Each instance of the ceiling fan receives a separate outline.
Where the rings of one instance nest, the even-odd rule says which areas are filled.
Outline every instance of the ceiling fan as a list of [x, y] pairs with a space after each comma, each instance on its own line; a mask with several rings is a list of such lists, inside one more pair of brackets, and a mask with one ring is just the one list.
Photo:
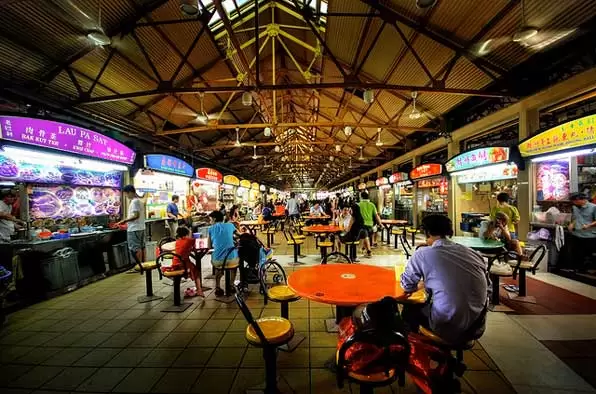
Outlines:
[[477, 43], [473, 47], [473, 52], [480, 56], [484, 56], [492, 52], [498, 48], [511, 42], [516, 43], [531, 50], [538, 51], [570, 35], [576, 31], [576, 28], [563, 29], [559, 30], [550, 30], [531, 25], [527, 23], [526, 14], [526, 0], [521, 0], [521, 23], [513, 34], [509, 36], [493, 37]]
[[196, 115], [195, 122], [205, 125], [216, 125], [223, 121], [229, 121], [234, 119], [232, 114], [229, 112], [225, 112], [221, 114], [221, 118], [219, 112], [211, 113], [209, 114], [205, 112], [204, 107], [204, 93], [199, 93], [200, 108], [200, 112]]

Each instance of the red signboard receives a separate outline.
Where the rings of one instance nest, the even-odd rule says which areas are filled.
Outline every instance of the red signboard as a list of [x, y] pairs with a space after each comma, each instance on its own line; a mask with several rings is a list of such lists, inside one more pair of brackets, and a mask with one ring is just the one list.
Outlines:
[[427, 164], [423, 164], [413, 169], [410, 173], [410, 179], [413, 181], [420, 179], [425, 178], [436, 176], [440, 176], [443, 172], [443, 168], [442, 164], [434, 163]]
[[389, 181], [392, 185], [394, 183], [403, 182], [408, 180], [408, 174], [406, 173], [398, 172], [393, 174], [389, 177]]
[[389, 182], [387, 178], [385, 177], [381, 177], [376, 180], [376, 186], [380, 186], [387, 185]]
[[197, 179], [210, 181], [220, 183], [223, 181], [223, 177], [221, 173], [214, 169], [208, 168], [200, 168], [196, 170], [196, 177]]

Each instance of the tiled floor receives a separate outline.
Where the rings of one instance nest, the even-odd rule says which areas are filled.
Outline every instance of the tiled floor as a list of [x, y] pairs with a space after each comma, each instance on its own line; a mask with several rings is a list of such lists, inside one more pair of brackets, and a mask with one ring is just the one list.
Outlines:
[[[156, 294], [164, 296], [163, 300], [145, 304], [137, 304], [136, 297], [144, 293], [144, 278], [136, 274], [120, 274], [12, 314], [0, 332], [0, 393], [59, 392], [184, 393], [239, 393], [263, 381], [264, 373], [261, 350], [247, 345], [243, 332], [247, 326], [235, 303], [224, 304], [214, 300], [212, 293], [201, 306], [196, 302], [184, 313], [165, 313], [160, 310], [172, 303], [172, 288], [155, 279]], [[337, 337], [324, 331], [323, 319], [333, 317], [334, 309], [330, 306], [303, 300], [291, 304], [290, 315], [297, 331], [306, 335], [307, 339], [292, 353], [279, 352], [280, 386], [283, 392], [306, 393], [350, 392], [347, 386], [343, 391], [337, 389], [334, 375], [324, 368], [324, 364], [334, 353]], [[479, 345], [466, 354], [467, 371], [463, 383], [465, 393], [506, 393], [514, 391], [483, 348]], [[279, 315], [279, 305], [274, 303], [264, 306], [258, 291], [253, 291], [246, 302], [255, 316]], [[376, 257], [365, 262], [379, 265], [391, 265], [405, 260], [388, 247], [375, 250]], [[308, 265], [320, 263], [310, 238], [303, 251], [307, 256], [301, 260]], [[391, 387], [377, 390], [383, 392], [416, 393], [413, 385], [409, 380], [405, 388]], [[283, 263], [291, 261], [291, 256], [280, 255], [278, 246], [276, 256]], [[288, 274], [299, 268], [286, 266]]]

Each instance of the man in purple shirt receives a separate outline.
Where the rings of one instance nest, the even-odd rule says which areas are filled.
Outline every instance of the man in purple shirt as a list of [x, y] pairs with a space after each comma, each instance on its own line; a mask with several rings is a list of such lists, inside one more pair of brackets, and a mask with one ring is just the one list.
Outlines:
[[406, 292], [414, 292], [418, 287], [420, 281], [424, 280], [424, 286], [431, 295], [430, 303], [423, 306], [408, 305], [403, 314], [404, 319], [414, 331], [421, 325], [425, 326], [449, 343], [456, 344], [478, 338], [483, 334], [487, 304], [491, 287], [487, 274], [487, 264], [481, 255], [470, 248], [454, 243], [448, 239], [453, 233], [451, 219], [441, 215], [430, 215], [423, 220], [423, 228], [426, 234], [428, 247], [421, 248], [414, 253], [407, 265], [406, 269], [401, 278], [401, 285]]

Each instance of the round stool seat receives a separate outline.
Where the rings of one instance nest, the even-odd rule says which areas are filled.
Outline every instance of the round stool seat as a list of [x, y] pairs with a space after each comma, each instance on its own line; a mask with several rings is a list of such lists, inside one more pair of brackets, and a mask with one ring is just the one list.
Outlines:
[[407, 228], [406, 231], [411, 234], [414, 234], [418, 232], [418, 230], [414, 228]]
[[173, 277], [183, 276], [185, 272], [184, 270], [176, 270], [174, 271], [169, 271], [163, 272], [163, 276], [170, 278]]
[[[263, 333], [268, 343], [275, 346], [283, 345], [289, 341], [294, 336], [294, 329], [292, 324], [289, 320], [279, 317], [265, 317], [255, 320]], [[255, 331], [252, 325], [249, 325], [246, 330], [245, 337], [249, 343], [255, 346], [263, 346], [263, 345], [259, 337]]]
[[345, 241], [347, 242], [343, 242], [343, 244], [348, 245], [355, 245], [359, 243], [360, 242], [352, 241]]
[[317, 245], [324, 247], [332, 247], [333, 245], [333, 243], [329, 241], [325, 241], [323, 242], [319, 242], [319, 244]]
[[307, 237], [305, 235], [295, 234], [297, 235], [293, 235], [294, 239], [299, 240], [303, 240]]
[[304, 240], [288, 240], [287, 243], [289, 245], [299, 245], [304, 244]]
[[462, 344], [458, 345], [454, 345], [447, 342], [440, 337], [429, 329], [428, 329], [420, 325], [419, 329], [419, 333], [437, 343], [443, 345], [445, 345], [453, 349], [466, 350], [471, 349], [474, 345], [475, 341], [473, 340], [467, 341]]
[[403, 231], [398, 229], [392, 229], [391, 233], [394, 235], [398, 235], [402, 234]]
[[273, 287], [268, 290], [267, 294], [268, 298], [274, 301], [292, 301], [300, 299], [300, 297], [286, 285], [279, 285]]
[[[141, 263], [141, 265], [143, 270], [152, 270], [158, 268], [156, 261], [149, 261]], [[140, 271], [140, 268], [138, 264], [137, 263], [134, 267], [135, 270]]]
[[348, 376], [353, 380], [364, 383], [370, 383], [379, 384], [388, 381], [392, 381], [395, 376], [395, 369], [389, 369], [388, 374], [384, 371], [367, 374], [363, 374], [355, 372], [348, 372]]

